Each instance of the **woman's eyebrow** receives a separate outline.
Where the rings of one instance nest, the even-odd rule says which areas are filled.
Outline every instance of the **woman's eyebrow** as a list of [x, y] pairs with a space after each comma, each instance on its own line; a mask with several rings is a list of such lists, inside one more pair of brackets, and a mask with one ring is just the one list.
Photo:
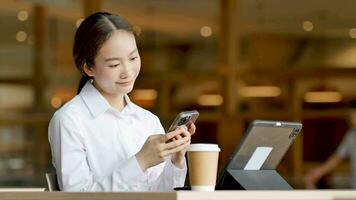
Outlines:
[[135, 49], [131, 51], [129, 55], [131, 55], [137, 51], [137, 48], [135, 48]]
[[[107, 62], [111, 61], [120, 60], [120, 58], [118, 57], [111, 57], [107, 58], [103, 61]], [[136, 48], [130, 52], [129, 55], [131, 55], [137, 51], [137, 48]]]
[[110, 58], [106, 58], [105, 61], [106, 62], [118, 60], [121, 60], [117, 57], [108, 57]]

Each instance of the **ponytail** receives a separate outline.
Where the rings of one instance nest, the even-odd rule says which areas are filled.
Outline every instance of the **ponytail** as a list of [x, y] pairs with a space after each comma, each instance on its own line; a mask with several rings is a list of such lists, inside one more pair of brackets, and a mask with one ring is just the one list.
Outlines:
[[84, 73], [81, 78], [78, 86], [77, 93], [78, 94], [80, 93], [82, 89], [85, 85], [87, 82], [88, 81], [91, 79], [89, 76]]

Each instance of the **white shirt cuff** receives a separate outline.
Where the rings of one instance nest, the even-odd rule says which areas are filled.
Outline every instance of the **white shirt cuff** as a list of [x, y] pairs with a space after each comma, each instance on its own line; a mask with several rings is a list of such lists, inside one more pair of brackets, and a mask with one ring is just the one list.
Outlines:
[[170, 166], [171, 167], [168, 167], [172, 169], [173, 177], [173, 188], [178, 187], [183, 187], [184, 185], [187, 172], [187, 166], [186, 161], [184, 158], [183, 167], [181, 168], [179, 168], [174, 165], [171, 160], [168, 162]]
[[122, 174], [122, 176], [128, 184], [129, 183], [146, 183], [148, 179], [148, 175], [146, 170], [146, 172], [143, 171], [138, 162], [135, 156], [134, 156], [125, 161], [124, 163], [121, 167], [120, 165], [120, 170]]

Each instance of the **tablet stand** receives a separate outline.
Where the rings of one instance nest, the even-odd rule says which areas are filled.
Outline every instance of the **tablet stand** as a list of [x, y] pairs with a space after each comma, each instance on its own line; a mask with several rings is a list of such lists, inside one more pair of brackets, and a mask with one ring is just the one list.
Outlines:
[[280, 176], [276, 170], [253, 170], [231, 169], [227, 169], [224, 173], [222, 179], [215, 188], [218, 190], [220, 189], [225, 190], [234, 190], [238, 189], [251, 190], [292, 190], [293, 188]]

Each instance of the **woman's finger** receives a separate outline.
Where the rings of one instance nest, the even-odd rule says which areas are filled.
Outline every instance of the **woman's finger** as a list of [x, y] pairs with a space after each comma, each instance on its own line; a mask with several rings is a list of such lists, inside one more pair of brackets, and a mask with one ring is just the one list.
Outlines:
[[181, 134], [179, 135], [178, 135], [172, 140], [178, 140], [182, 138]]
[[180, 134], [180, 136], [185, 137], [190, 137], [191, 135], [189, 131], [185, 129], [186, 130], [182, 130], [184, 131]]
[[188, 126], [188, 130], [192, 136], [195, 132], [196, 130], [196, 127], [194, 123], [190, 123], [189, 128]]
[[178, 128], [173, 131], [170, 132], [166, 134], [166, 141], [170, 140], [177, 136], [178, 135], [179, 135], [183, 132], [183, 128], [178, 127]]
[[190, 144], [190, 142], [187, 142], [183, 144], [174, 148], [168, 149], [162, 152], [164, 153], [161, 153], [165, 156], [175, 153], [179, 152], [187, 148]]
[[186, 143], [190, 143], [190, 138], [186, 137], [182, 137], [184, 138], [180, 137], [182, 138], [178, 139], [177, 140], [162, 144], [162, 148], [165, 149], [172, 149], [182, 145]]

